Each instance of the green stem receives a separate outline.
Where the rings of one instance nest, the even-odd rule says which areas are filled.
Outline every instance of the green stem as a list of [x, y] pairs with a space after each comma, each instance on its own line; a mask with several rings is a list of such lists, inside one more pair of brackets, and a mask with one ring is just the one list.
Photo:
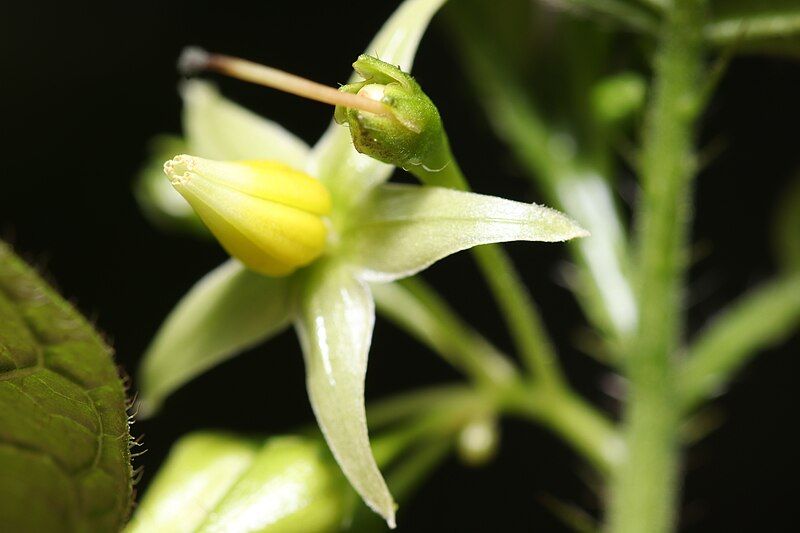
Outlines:
[[695, 172], [693, 144], [693, 128], [701, 92], [703, 0], [675, 0], [668, 14], [655, 67], [654, 95], [650, 106], [645, 133], [641, 171], [643, 192], [639, 208], [638, 274], [639, 315], [638, 330], [631, 342], [625, 363], [630, 389], [624, 420], [624, 433], [628, 454], [613, 477], [608, 529], [616, 533], [662, 533], [674, 530], [679, 482], [680, 451], [679, 447], [680, 403], [676, 401], [673, 354], [679, 343], [683, 318], [682, 301], [688, 232], [690, 184]]
[[491, 388], [503, 386], [517, 376], [517, 371], [509, 359], [455, 315], [437, 293], [420, 279], [410, 278], [397, 283], [373, 285], [372, 289], [377, 307], [382, 314], [407, 331], [420, 341], [429, 346], [449, 363], [479, 384]]
[[800, 34], [800, 8], [792, 7], [781, 10], [777, 10], [723, 18], [708, 24], [704, 29], [704, 35], [711, 44], [718, 46], [726, 46], [736, 43], [740, 38], [746, 41], [752, 41], [772, 39], [788, 39], [793, 36]]
[[540, 384], [552, 387], [563, 387], [563, 379], [554, 349], [544, 328], [542, 321], [526, 287], [519, 276], [509, 257], [500, 245], [488, 245], [475, 248], [473, 252], [476, 262], [484, 275], [505, 318], [516, 346], [530, 372]]
[[[544, 327], [543, 322], [526, 286], [522, 281], [511, 260], [500, 245], [486, 245], [474, 248], [472, 252], [479, 268], [484, 276], [509, 328], [514, 343], [524, 361], [536, 380], [546, 386], [561, 387], [564, 382], [553, 346]], [[435, 184], [465, 191], [471, 190], [450, 149], [444, 132], [440, 155], [435, 159], [449, 161], [443, 169], [431, 171], [424, 164], [410, 170], [422, 183]]]
[[571, 392], [547, 389], [535, 385], [519, 390], [519, 394], [508, 397], [508, 409], [512, 412], [522, 415], [543, 425], [558, 435], [600, 472], [606, 474], [610, 474], [624, 455], [624, 444], [611, 421], [601, 414], [592, 406]]
[[[601, 413], [565, 386], [556, 388], [543, 386], [538, 382], [524, 382], [500, 352], [462, 321], [439, 296], [419, 280], [407, 280], [399, 284], [375, 285], [374, 290], [378, 310], [481, 384], [490, 399], [497, 402], [497, 408], [521, 415], [542, 424], [568, 443], [601, 472], [609, 472], [621, 453], [622, 443], [611, 422]], [[454, 399], [459, 402], [459, 391], [453, 389]], [[418, 401], [411, 401], [415, 407]]]

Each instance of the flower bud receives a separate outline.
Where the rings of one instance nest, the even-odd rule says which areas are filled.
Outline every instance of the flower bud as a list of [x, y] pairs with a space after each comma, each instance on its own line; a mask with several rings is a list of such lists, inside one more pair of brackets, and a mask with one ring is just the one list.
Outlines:
[[366, 55], [361, 55], [353, 65], [354, 69], [364, 80], [343, 86], [340, 90], [384, 103], [388, 112], [384, 114], [377, 114], [355, 108], [337, 106], [335, 116], [337, 123], [349, 125], [354, 147], [360, 152], [380, 161], [404, 168], [419, 165], [430, 167], [440, 167], [447, 163], [442, 154], [442, 145], [446, 142], [441, 119], [436, 107], [412, 77], [395, 66]]
[[307, 265], [322, 254], [326, 245], [327, 227], [322, 217], [330, 213], [331, 203], [328, 191], [320, 182], [305, 174], [280, 163], [268, 161], [219, 162], [181, 154], [165, 164], [164, 169], [173, 186], [187, 201], [229, 254], [256, 272], [271, 276], [287, 275], [302, 266]]
[[613, 124], [621, 122], [633, 116], [643, 108], [645, 102], [647, 86], [643, 78], [636, 73], [628, 72], [603, 79], [594, 86], [591, 93], [591, 100], [594, 113], [598, 120], [605, 124]]
[[290, 436], [272, 437], [264, 441], [222, 433], [202, 432], [183, 437], [173, 448], [166, 462], [149, 488], [126, 531], [130, 533], [161, 531], [238, 531], [279, 533], [292, 531], [317, 532], [338, 530], [351, 507], [352, 495], [344, 478], [322, 442], [313, 439]]
[[499, 430], [496, 419], [492, 417], [482, 417], [472, 421], [462, 428], [458, 436], [457, 445], [458, 454], [464, 463], [474, 466], [479, 466], [487, 463], [494, 457], [498, 449], [499, 437]]

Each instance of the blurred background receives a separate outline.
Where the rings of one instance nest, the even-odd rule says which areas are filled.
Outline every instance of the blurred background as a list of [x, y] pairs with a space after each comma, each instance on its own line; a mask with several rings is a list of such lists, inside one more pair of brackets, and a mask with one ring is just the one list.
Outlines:
[[[0, 235], [36, 266], [109, 337], [122, 369], [134, 375], [140, 356], [165, 315], [195, 281], [226, 258], [218, 246], [155, 229], [141, 215], [132, 194], [132, 182], [146, 155], [148, 140], [157, 133], [181, 131], [175, 60], [183, 46], [192, 45], [252, 59], [331, 85], [346, 81], [350, 65], [397, 4], [393, 2], [140, 2], [17, 2], [5, 5], [0, 16], [0, 90], [2, 166], [0, 196]], [[703, 122], [703, 144], [720, 146], [698, 180], [689, 332], [695, 332], [719, 308], [775, 270], [769, 240], [772, 210], [800, 164], [797, 142], [800, 113], [800, 62], [767, 57], [744, 57], [732, 63]], [[782, 487], [797, 474], [799, 440], [791, 429], [799, 394], [797, 385], [799, 340], [797, 334], [789, 343], [758, 358], [739, 378], [729, 394], [715, 404], [724, 424], [695, 447], [688, 458], [683, 518], [684, 531], [783, 530], [769, 526], [795, 514], [795, 493]], [[501, 452], [493, 463], [475, 470], [449, 459], [401, 510], [398, 519], [404, 531], [567, 530], [540, 501], [545, 494], [597, 509], [577, 458], [548, 432], [519, 421], [504, 421]], [[145, 467], [139, 489], [144, 491], [175, 438], [195, 429], [214, 428], [269, 434], [287, 432], [313, 420], [305, 393], [302, 358], [292, 331], [202, 376], [171, 397], [160, 416], [134, 425], [149, 451], [134, 463]], [[505, 147], [493, 135], [458, 63], [443, 12], [423, 42], [413, 71], [439, 108], [462, 166], [478, 192], [542, 202]], [[509, 249], [529, 283], [573, 383], [592, 400], [616, 415], [604, 368], [579, 350], [574, 338], [586, 324], [569, 291], [559, 285], [558, 269], [567, 256], [561, 245], [509, 245]], [[381, 319], [377, 322], [366, 389], [371, 398], [459, 378], [440, 359]], [[431, 268], [425, 275], [472, 324], [503, 348], [512, 349], [500, 321], [468, 255], [461, 254]], [[312, 144], [327, 126], [332, 108], [232, 80], [218, 80], [225, 95], [279, 122]], [[628, 178], [619, 183], [624, 199], [635, 197], [635, 184]]]

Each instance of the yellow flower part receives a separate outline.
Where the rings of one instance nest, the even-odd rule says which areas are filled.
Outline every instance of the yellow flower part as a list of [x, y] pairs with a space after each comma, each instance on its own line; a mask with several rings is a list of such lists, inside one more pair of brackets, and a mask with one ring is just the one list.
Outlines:
[[318, 258], [324, 251], [328, 228], [323, 218], [331, 212], [331, 200], [327, 189], [317, 180], [284, 164], [270, 161], [251, 161], [219, 162], [186, 155], [180, 155], [164, 164], [164, 170], [173, 186], [187, 201], [229, 254], [239, 260], [252, 270], [270, 276], [284, 276]]

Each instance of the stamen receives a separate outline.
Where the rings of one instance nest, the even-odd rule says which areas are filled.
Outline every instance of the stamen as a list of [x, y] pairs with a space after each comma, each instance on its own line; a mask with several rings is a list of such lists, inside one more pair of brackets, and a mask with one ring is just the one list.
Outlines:
[[179, 68], [186, 75], [205, 70], [213, 71], [246, 81], [258, 84], [328, 104], [357, 109], [374, 114], [387, 116], [392, 114], [391, 109], [382, 103], [364, 96], [339, 91], [331, 87], [270, 67], [239, 58], [220, 54], [212, 54], [195, 47], [185, 48], [178, 62]]

